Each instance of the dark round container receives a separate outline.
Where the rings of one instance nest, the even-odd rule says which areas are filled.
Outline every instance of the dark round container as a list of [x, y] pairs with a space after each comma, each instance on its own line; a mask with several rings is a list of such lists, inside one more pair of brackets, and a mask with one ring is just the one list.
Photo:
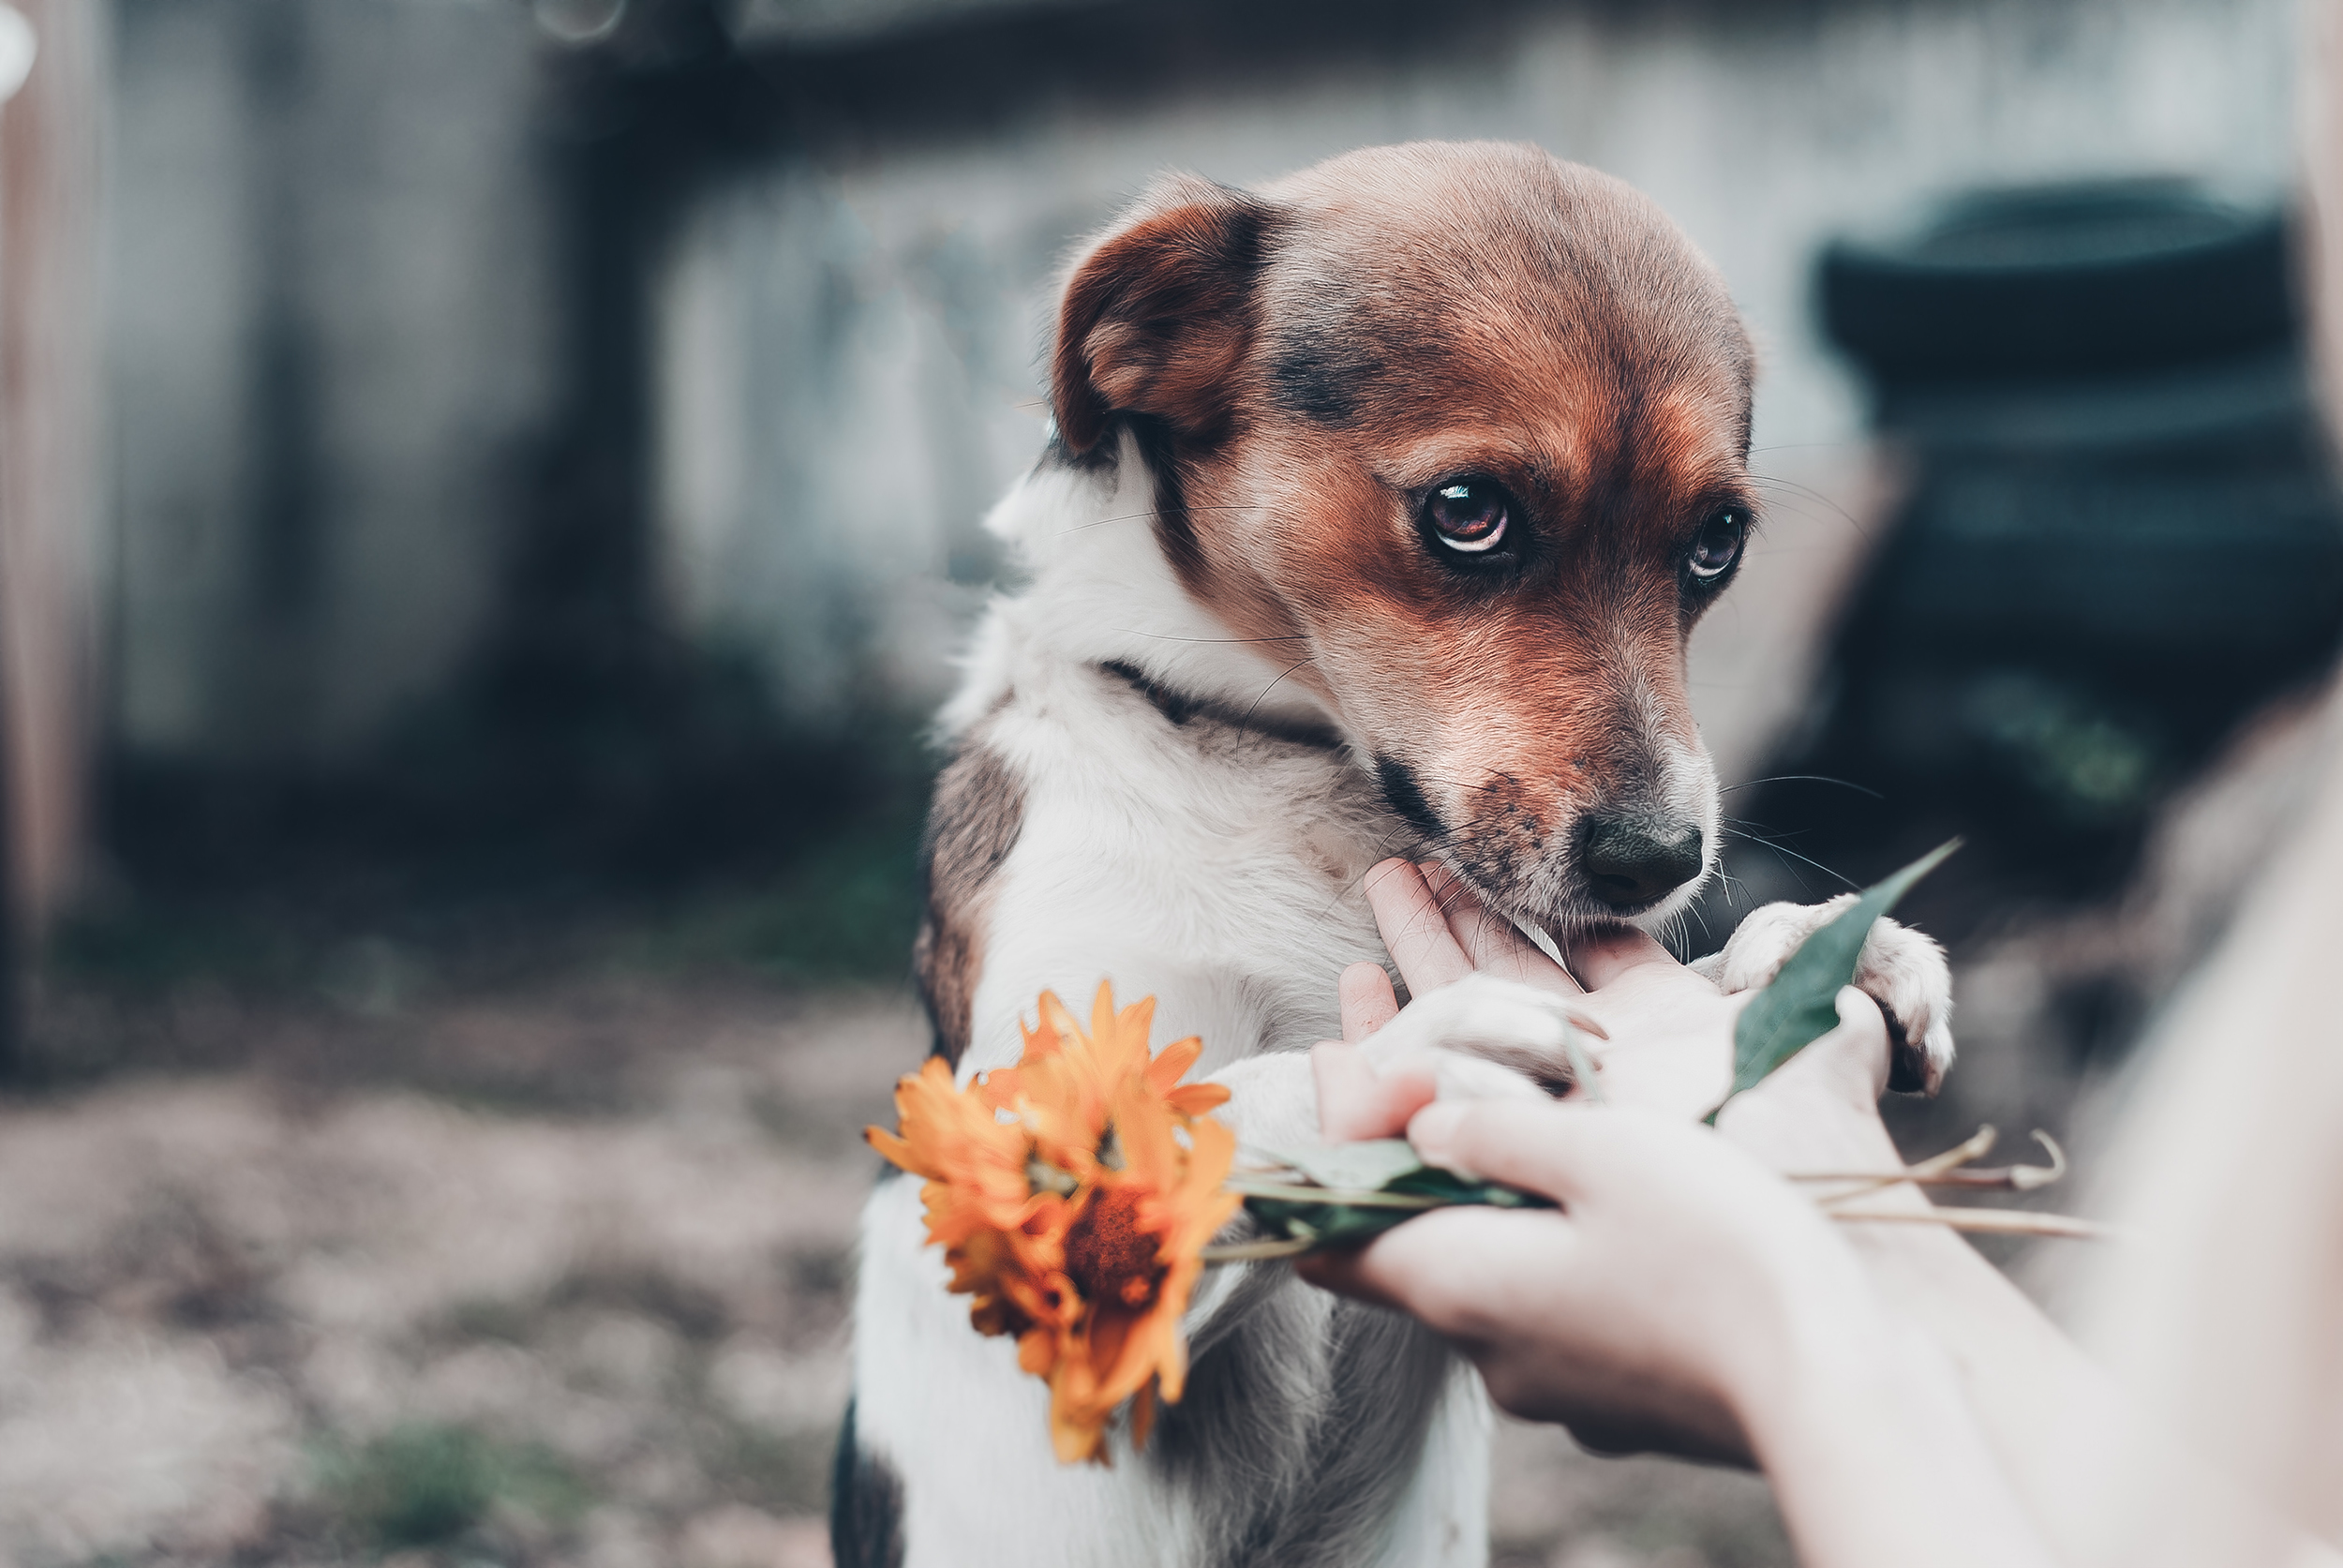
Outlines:
[[1867, 373], [1877, 428], [1909, 458], [1909, 488], [1836, 634], [1829, 669], [1803, 729], [1766, 772], [1852, 782], [1878, 798], [1802, 796], [1783, 783], [1737, 809], [1787, 835], [1800, 857], [1875, 874], [1955, 831], [1969, 839], [1965, 876], [2032, 896], [2097, 896], [2125, 876], [2156, 808], [2258, 704], [2331, 667], [2343, 629], [2343, 519], [2290, 284], [2291, 223], [2276, 208], [2250, 209], [2176, 179], [1988, 191], [1956, 199], [1902, 235], [1834, 243], [1820, 260], [1817, 297], [1827, 332]]
[[1829, 337], [1884, 382], [2111, 374], [2236, 357], [2291, 343], [2300, 331], [2290, 286], [2290, 233], [2281, 212], [2241, 208], [2181, 180], [2137, 180], [1994, 191], [1949, 202], [1926, 226], [1899, 237], [1833, 243], [1819, 268], [1824, 323]]

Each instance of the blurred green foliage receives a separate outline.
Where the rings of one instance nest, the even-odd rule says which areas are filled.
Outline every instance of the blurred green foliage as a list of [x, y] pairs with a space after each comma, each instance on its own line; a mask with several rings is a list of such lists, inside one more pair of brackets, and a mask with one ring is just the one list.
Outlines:
[[905, 977], [920, 906], [917, 823], [895, 821], [847, 832], [816, 846], [764, 887], [680, 903], [645, 925], [628, 956], [633, 962], [660, 969], [739, 968], [789, 983], [886, 982]]
[[432, 1546], [461, 1538], [507, 1512], [539, 1527], [565, 1525], [583, 1514], [591, 1498], [575, 1475], [554, 1453], [539, 1444], [506, 1443], [461, 1426], [422, 1423], [401, 1426], [355, 1447], [336, 1447], [319, 1453], [316, 1465], [320, 1501], [336, 1531], [382, 1550]]
[[528, 855], [476, 853], [437, 840], [409, 852], [359, 843], [355, 831], [297, 824], [257, 831], [248, 856], [216, 854], [170, 865], [151, 857], [57, 926], [44, 953], [44, 971], [66, 985], [148, 997], [204, 984], [243, 994], [308, 994], [348, 1011], [388, 1014], [418, 992], [558, 970], [733, 971], [792, 986], [889, 984], [904, 978], [920, 903], [918, 841], [934, 759], [905, 721], [857, 739], [852, 767], [818, 787], [803, 773], [776, 780], [763, 807], [693, 826], [679, 804], [673, 856], [620, 864], [548, 842]]

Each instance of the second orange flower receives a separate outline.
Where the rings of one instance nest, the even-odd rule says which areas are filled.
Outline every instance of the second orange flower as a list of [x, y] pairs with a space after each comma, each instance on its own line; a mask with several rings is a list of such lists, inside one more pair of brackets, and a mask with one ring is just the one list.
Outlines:
[[1186, 1369], [1180, 1322], [1201, 1267], [1201, 1250], [1242, 1202], [1223, 1187], [1236, 1151], [1232, 1135], [1207, 1113], [1229, 1098], [1221, 1085], [1179, 1083], [1202, 1051], [1193, 1037], [1148, 1053], [1153, 997], [1117, 1011], [1110, 985], [1100, 984], [1087, 1032], [1053, 993], [1043, 993], [1020, 1062], [960, 1089], [946, 1063], [933, 1059], [897, 1086], [900, 1135], [868, 1128], [871, 1143], [898, 1167], [923, 1177], [929, 1240], [945, 1247], [953, 1292], [972, 1296], [971, 1322], [983, 1334], [1015, 1336], [1022, 1368], [1049, 1381], [1052, 1441], [1061, 1461], [1106, 1460], [1105, 1431], [1116, 1409], [1133, 1400], [1133, 1444], [1144, 1443], [1157, 1398], [1178, 1399]]

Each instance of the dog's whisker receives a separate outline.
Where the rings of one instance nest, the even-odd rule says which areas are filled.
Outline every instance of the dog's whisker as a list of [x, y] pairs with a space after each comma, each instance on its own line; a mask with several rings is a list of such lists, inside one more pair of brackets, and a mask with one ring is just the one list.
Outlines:
[[1769, 487], [1799, 496], [1814, 502], [1829, 514], [1869, 538], [1873, 530], [1843, 504], [1812, 486], [1778, 476], [1754, 473], [1748, 477], [1753, 486]]
[[1247, 709], [1238, 726], [1239, 740], [1243, 740], [1248, 730], [1251, 718], [1275, 687], [1300, 667], [1316, 662], [1316, 655], [1309, 655], [1291, 664], [1267, 685], [1261, 691]]
[[1234, 505], [1183, 505], [1177, 507], [1153, 509], [1094, 519], [1059, 530], [1057, 537], [1063, 537], [1096, 527], [1137, 521], [1151, 521], [1167, 512], [1185, 514], [1199, 512], [1252, 512], [1256, 507]]
[[1779, 775], [1747, 781], [1722, 788], [1720, 795], [1769, 784], [1788, 782], [1818, 782], [1850, 789], [1876, 799], [1886, 800], [1886, 797], [1881, 793], [1852, 782], [1829, 776], [1806, 774]]
[[1742, 831], [1738, 836], [1773, 851], [1778, 854], [1799, 861], [1845, 885], [1849, 889], [1859, 890], [1861, 885], [1824, 863], [1798, 853], [1773, 840], [1753, 833]]
[[1309, 640], [1306, 635], [1261, 637], [1200, 637], [1151, 633], [1127, 628], [1114, 628], [1114, 635], [1147, 638], [1152, 640], [1211, 645], [1252, 645]]

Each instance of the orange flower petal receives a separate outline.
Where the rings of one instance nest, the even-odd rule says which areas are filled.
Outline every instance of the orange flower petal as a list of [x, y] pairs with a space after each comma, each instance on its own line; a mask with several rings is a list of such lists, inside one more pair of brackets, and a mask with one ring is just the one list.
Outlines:
[[[1116, 1009], [1111, 984], [1099, 985], [1086, 1032], [1053, 993], [1042, 993], [1018, 1065], [994, 1070], [963, 1089], [939, 1059], [897, 1084], [898, 1133], [868, 1129], [871, 1145], [897, 1166], [928, 1179], [922, 1192], [930, 1238], [945, 1247], [953, 1291], [971, 1297], [971, 1322], [980, 1333], [1015, 1336], [1021, 1367], [1050, 1381], [1052, 1444], [1062, 1460], [1108, 1462], [1106, 1433], [1117, 1410], [1130, 1403], [1133, 1442], [1145, 1442], [1159, 1399], [1177, 1399], [1187, 1366], [1180, 1322], [1201, 1268], [1201, 1250], [1240, 1203], [1222, 1188], [1234, 1156], [1234, 1137], [1205, 1114], [1229, 1098], [1222, 1085], [1179, 1083], [1203, 1052], [1194, 1037], [1148, 1053], [1154, 998]], [[1036, 1160], [1071, 1178], [1035, 1185]]]
[[1168, 1045], [1156, 1054], [1146, 1070], [1147, 1083], [1158, 1093], [1168, 1093], [1173, 1090], [1178, 1082], [1201, 1056], [1202, 1043], [1200, 1037], [1192, 1036]]
[[1198, 1083], [1180, 1086], [1170, 1091], [1165, 1097], [1167, 1104], [1183, 1116], [1192, 1118], [1205, 1114], [1228, 1101], [1231, 1093], [1226, 1085], [1216, 1083]]

